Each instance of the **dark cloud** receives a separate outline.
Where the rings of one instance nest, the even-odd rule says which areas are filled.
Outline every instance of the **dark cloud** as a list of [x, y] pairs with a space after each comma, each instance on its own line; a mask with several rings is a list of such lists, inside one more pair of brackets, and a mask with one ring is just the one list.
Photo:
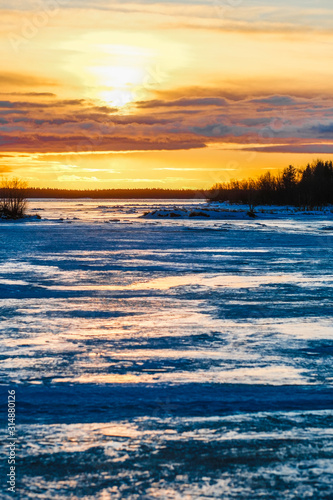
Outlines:
[[0, 149], [11, 148], [15, 145], [15, 150], [19, 152], [59, 152], [108, 151], [139, 151], [162, 150], [181, 150], [207, 147], [205, 143], [194, 138], [180, 137], [165, 137], [143, 138], [137, 138], [121, 136], [111, 136], [105, 135], [101, 136], [69, 135], [49, 135], [37, 134], [22, 136], [18, 139], [11, 135], [6, 135], [2, 134], [0, 137]]
[[[29, 120], [31, 124], [32, 123], [36, 124], [37, 126], [46, 125], [46, 124], [59, 126], [71, 123], [77, 123], [77, 119], [63, 118], [59, 118], [57, 119], [41, 119]], [[13, 120], [18, 122], [21, 121], [20, 119], [16, 119], [18, 120]], [[26, 119], [21, 120], [23, 121]]]
[[333, 144], [300, 144], [296, 145], [290, 144], [285, 145], [272, 145], [270, 146], [245, 148], [242, 150], [249, 151], [255, 151], [259, 153], [293, 153], [316, 154], [333, 154]]
[[151, 125], [149, 126], [158, 125], [162, 125], [175, 122], [173, 118], [159, 118], [152, 116], [127, 116], [123, 117], [112, 117], [111, 122], [115, 124], [124, 125], [132, 124], [145, 125]]
[[263, 98], [257, 99], [252, 99], [252, 102], [258, 104], [267, 104], [275, 106], [290, 106], [298, 103], [295, 99], [289, 96], [281, 95], [274, 95], [276, 96], [271, 96]]
[[54, 81], [32, 75], [24, 74], [10, 73], [6, 72], [2, 72], [0, 75], [0, 86], [5, 87], [5, 86], [16, 87], [53, 87], [59, 85]]
[[249, 118], [243, 119], [239, 122], [242, 123], [242, 124], [250, 127], [252, 126], [256, 126], [267, 125], [271, 122], [271, 118], [260, 117], [258, 118]]
[[[107, 117], [103, 115], [85, 113], [83, 114], [78, 113], [76, 116], [71, 117], [67, 116], [60, 118], [28, 118], [25, 116], [14, 117], [11, 121], [13, 123], [28, 123], [40, 126], [44, 125], [59, 126], [71, 124], [78, 124], [78, 126], [90, 127], [97, 123], [98, 124], [103, 124], [107, 126], [120, 125], [143, 125], [150, 126], [170, 124], [174, 122], [174, 118], [158, 118], [147, 116], [113, 116]], [[0, 123], [6, 124], [10, 121], [0, 118]], [[85, 122], [92, 122], [90, 123], [83, 123]]]
[[45, 104], [39, 103], [19, 101], [0, 101], [0, 108], [20, 109], [23, 108], [45, 108]]
[[[68, 100], [58, 101], [56, 104], [56, 105], [65, 106], [80, 106], [85, 104], [87, 102], [83, 99], [71, 99], [73, 100]], [[52, 103], [53, 107], [55, 104], [53, 103]]]
[[29, 110], [30, 109], [47, 109], [51, 107], [56, 109], [60, 107], [81, 107], [87, 104], [84, 99], [75, 99], [71, 100], [64, 100], [43, 102], [27, 101], [0, 100], [0, 108], [7, 109]]
[[227, 106], [228, 104], [226, 100], [222, 98], [216, 97], [200, 97], [196, 98], [180, 98], [175, 100], [169, 101], [162, 100], [142, 101], [138, 102], [137, 105], [140, 108], [147, 108], [170, 107], [196, 107], [219, 106]]
[[318, 126], [314, 127], [313, 126], [313, 130], [318, 132], [318, 133], [326, 136], [327, 135], [332, 135], [333, 137], [333, 123], [328, 123], [330, 124], [319, 124]]
[[202, 135], [206, 137], [222, 137], [231, 134], [233, 134], [233, 129], [230, 127], [223, 124], [218, 124], [214, 123], [216, 124], [210, 124], [202, 127], [196, 126], [198, 127], [192, 127], [192, 131], [196, 134]]
[[56, 94], [49, 92], [0, 92], [0, 95], [21, 96], [30, 97], [57, 97]]
[[28, 114], [28, 111], [23, 110], [9, 109], [0, 109], [0, 115], [6, 116], [7, 115], [24, 115]]
[[115, 113], [119, 111], [118, 108], [105, 106], [96, 106], [92, 108], [92, 110], [98, 113], [106, 114], [110, 115], [109, 114]]

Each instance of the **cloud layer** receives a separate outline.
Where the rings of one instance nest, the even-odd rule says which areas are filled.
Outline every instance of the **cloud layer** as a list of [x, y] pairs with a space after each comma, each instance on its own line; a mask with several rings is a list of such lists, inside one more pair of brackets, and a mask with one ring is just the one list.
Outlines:
[[[6, 152], [117, 151], [172, 150], [201, 148], [220, 143], [235, 143], [244, 147], [257, 148], [261, 152], [260, 146], [266, 146], [265, 151], [302, 151], [321, 152], [329, 150], [333, 132], [332, 103], [330, 99], [321, 97], [279, 95], [256, 97], [223, 97], [222, 92], [217, 89], [210, 95], [202, 96], [208, 90], [188, 89], [173, 90], [172, 97], [165, 93], [163, 98], [140, 101], [133, 105], [127, 115], [115, 107], [99, 106], [93, 102], [82, 99], [61, 100], [47, 95], [17, 95], [0, 98], [0, 151]], [[174, 98], [176, 92], [183, 97]]]

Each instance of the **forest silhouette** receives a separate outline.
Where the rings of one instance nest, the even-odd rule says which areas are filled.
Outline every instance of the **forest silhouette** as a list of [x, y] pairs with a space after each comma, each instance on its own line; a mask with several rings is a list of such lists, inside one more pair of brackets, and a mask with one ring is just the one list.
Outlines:
[[327, 161], [317, 160], [311, 164], [309, 164], [304, 168], [298, 169], [291, 165], [285, 168], [282, 172], [275, 175], [268, 171], [256, 179], [232, 180], [229, 182], [214, 185], [208, 194], [207, 198], [212, 201], [249, 204], [251, 210], [257, 205], [291, 205], [300, 207], [307, 209], [321, 208], [326, 205], [333, 203], [333, 165], [332, 161]]

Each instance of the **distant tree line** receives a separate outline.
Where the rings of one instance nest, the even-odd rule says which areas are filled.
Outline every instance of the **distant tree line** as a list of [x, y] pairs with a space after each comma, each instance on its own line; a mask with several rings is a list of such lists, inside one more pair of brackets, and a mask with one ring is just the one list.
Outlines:
[[29, 188], [25, 190], [25, 196], [32, 199], [43, 198], [54, 198], [77, 199], [81, 198], [102, 199], [184, 199], [204, 198], [203, 194], [196, 190], [184, 189], [170, 189], [148, 188], [120, 189], [79, 190], [51, 188]]
[[248, 204], [251, 211], [257, 205], [291, 205], [300, 207], [307, 209], [320, 208], [328, 204], [333, 204], [333, 165], [332, 161], [327, 161], [317, 160], [304, 168], [298, 169], [291, 165], [287, 167], [281, 172], [275, 175], [268, 171], [256, 179], [234, 180], [221, 184], [216, 184], [209, 192], [207, 198], [212, 201], [216, 201]]

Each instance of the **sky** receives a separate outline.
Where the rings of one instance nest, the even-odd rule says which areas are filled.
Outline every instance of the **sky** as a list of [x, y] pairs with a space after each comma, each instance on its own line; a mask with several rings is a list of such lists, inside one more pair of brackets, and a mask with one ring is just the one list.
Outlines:
[[209, 0], [129, 1], [95, 0], [0, 0], [1, 25], [0, 30], [0, 175], [7, 177], [19, 176], [32, 186], [86, 189], [152, 187], [205, 189], [218, 182], [258, 175], [267, 170], [277, 171], [291, 164], [300, 167], [317, 158], [330, 159], [333, 153], [333, 5], [331, 0]]

